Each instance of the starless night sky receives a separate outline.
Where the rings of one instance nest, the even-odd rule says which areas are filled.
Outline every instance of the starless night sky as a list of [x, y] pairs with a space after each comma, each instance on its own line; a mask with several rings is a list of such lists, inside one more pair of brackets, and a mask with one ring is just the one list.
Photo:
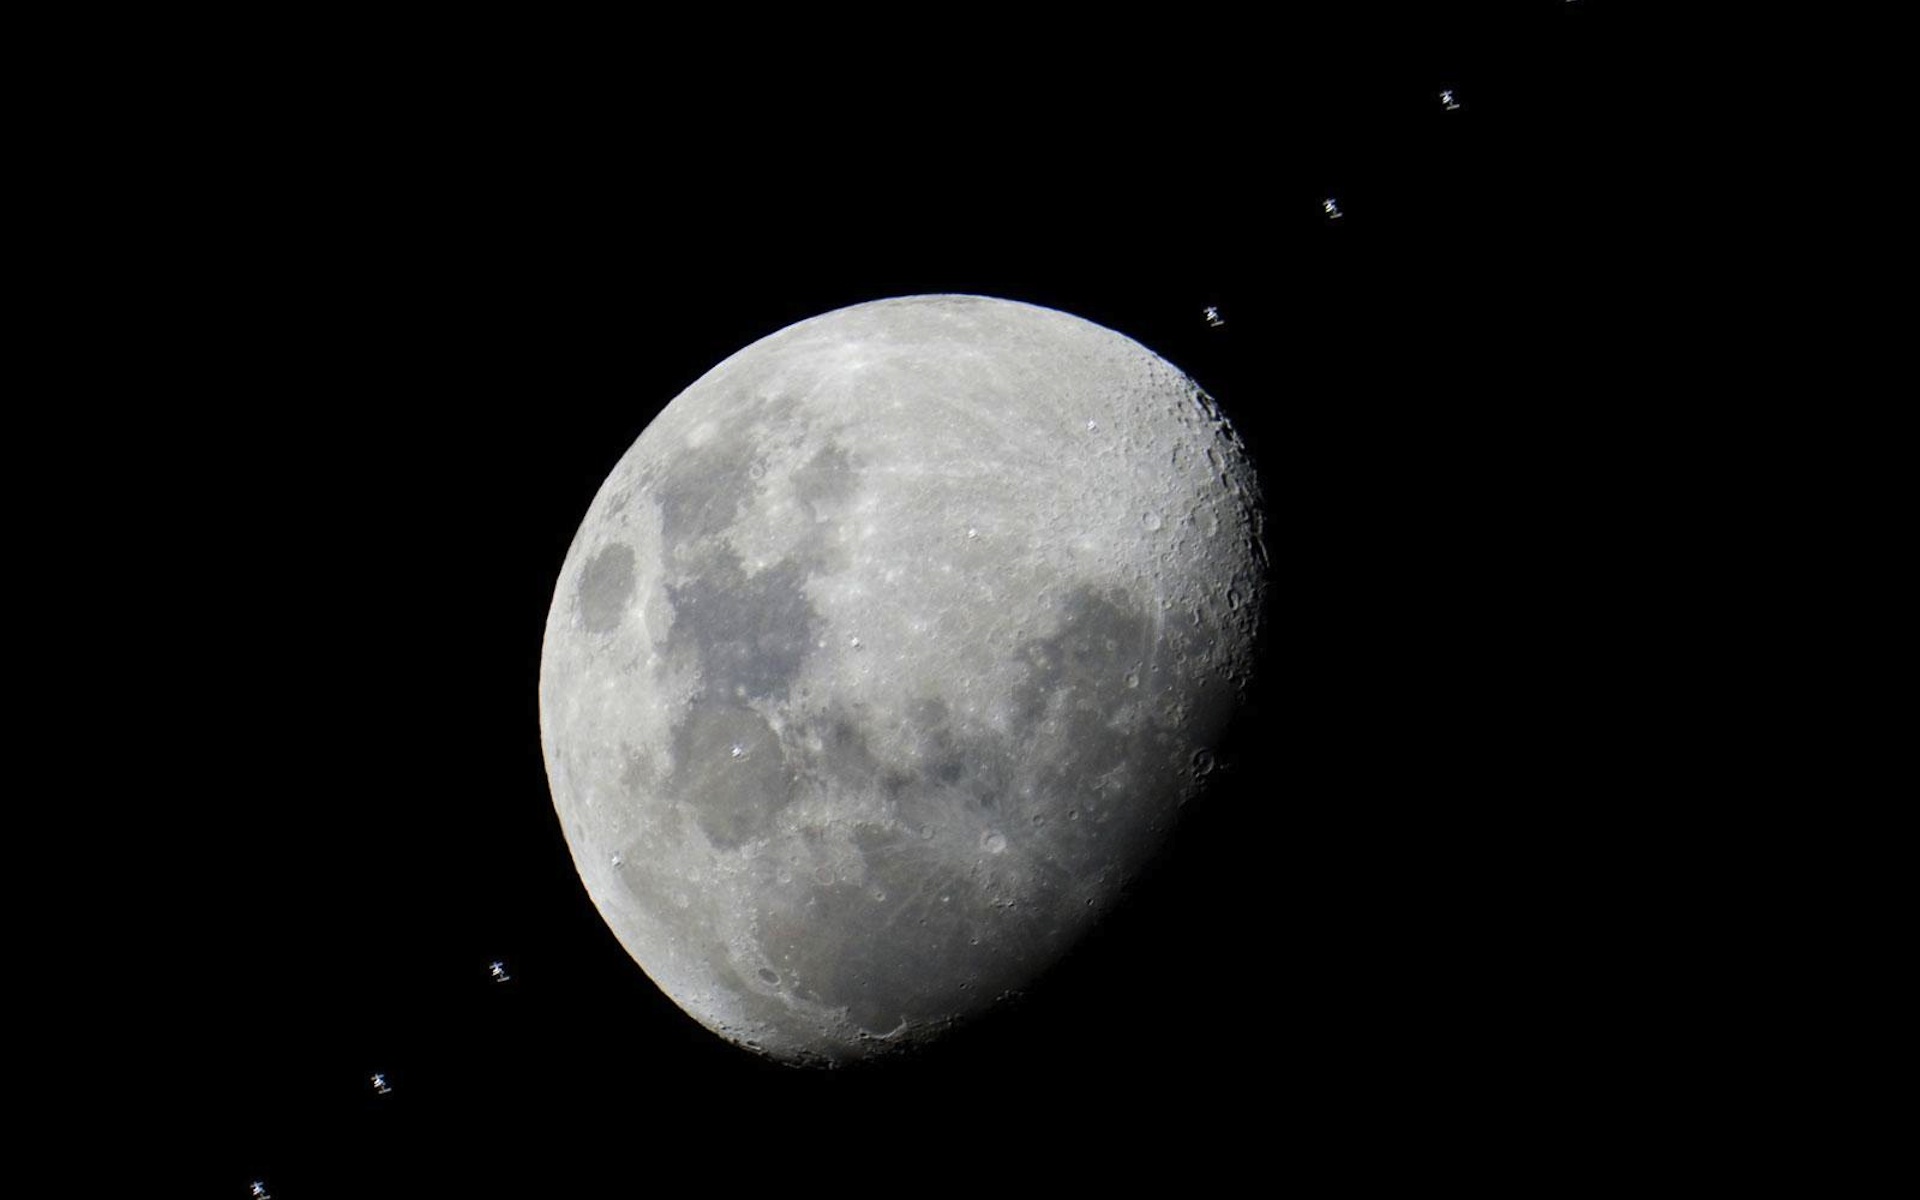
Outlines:
[[[1155, 1169], [1193, 1192], [1281, 1180], [1410, 1179], [1558, 1138], [1557, 1098], [1603, 1051], [1578, 1017], [1599, 929], [1589, 901], [1559, 880], [1598, 786], [1555, 753], [1566, 736], [1544, 677], [1605, 647], [1568, 624], [1578, 598], [1604, 587], [1568, 549], [1596, 537], [1592, 502], [1561, 483], [1597, 410], [1621, 392], [1622, 263], [1658, 181], [1639, 178], [1634, 58], [1648, 35], [1606, 2], [1538, 2], [1241, 18], [1221, 8], [1044, 33], [1030, 10], [948, 12], [837, 38], [798, 15], [693, 34], [559, 25], [330, 31], [179, 84], [204, 133], [177, 151], [179, 177], [204, 184], [196, 278], [218, 305], [217, 411], [186, 405], [168, 421], [184, 535], [168, 564], [193, 584], [173, 706], [198, 803], [179, 885], [158, 1090], [184, 1129], [153, 1168], [188, 1195], [243, 1198], [255, 1179], [278, 1197], [639, 1194], [1095, 1184]], [[1236, 422], [1261, 467], [1276, 574], [1266, 677], [1227, 772], [1129, 906], [1024, 1004], [917, 1060], [821, 1075], [773, 1066], [727, 1045], [681, 1014], [622, 952], [576, 880], [543, 777], [535, 689], [543, 623], [561, 558], [600, 481], [663, 405], [723, 356], [798, 319], [867, 299], [933, 291], [989, 294], [1060, 308], [1134, 337], [1198, 379]]]

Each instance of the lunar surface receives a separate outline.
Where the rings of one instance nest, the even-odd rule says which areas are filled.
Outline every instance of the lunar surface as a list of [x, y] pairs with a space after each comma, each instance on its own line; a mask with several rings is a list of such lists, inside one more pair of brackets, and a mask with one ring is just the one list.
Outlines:
[[791, 1063], [836, 1064], [919, 1045], [1031, 985], [1102, 916], [1207, 782], [1222, 735], [1249, 682], [1268, 570], [1256, 478], [1240, 441], [1209, 397], [1184, 374], [1129, 338], [1062, 312], [1002, 300], [941, 294], [873, 302], [802, 321], [737, 352], [687, 388], [641, 435], [601, 487], [564, 560], [546, 625], [539, 685], [542, 745], [557, 813], [586, 891], [633, 960], [687, 1013], [732, 1042]]

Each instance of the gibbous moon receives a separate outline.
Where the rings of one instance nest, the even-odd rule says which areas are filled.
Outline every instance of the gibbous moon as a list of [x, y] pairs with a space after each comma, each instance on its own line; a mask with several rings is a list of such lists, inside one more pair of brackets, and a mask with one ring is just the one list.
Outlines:
[[1207, 395], [1184, 374], [1129, 338], [1062, 312], [997, 299], [937, 294], [865, 303], [796, 323], [737, 352], [685, 389], [637, 439], [599, 490], [563, 562], [545, 630], [539, 685], [542, 745], [555, 806], [581, 880], [614, 935], [657, 985], [692, 1017], [734, 1043], [791, 1063], [836, 1064], [921, 1044], [1032, 984], [1102, 916], [1206, 782], [1217, 746], [1249, 680], [1268, 572], [1256, 478], [1240, 441]]

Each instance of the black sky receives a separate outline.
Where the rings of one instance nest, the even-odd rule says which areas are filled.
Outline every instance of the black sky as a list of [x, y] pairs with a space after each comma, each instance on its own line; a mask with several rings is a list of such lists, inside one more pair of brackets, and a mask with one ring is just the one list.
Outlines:
[[[1063, 36], [1019, 10], [916, 19], [872, 42], [798, 18], [691, 33], [538, 24], [299, 31], [177, 80], [173, 116], [152, 119], [159, 175], [147, 278], [180, 327], [148, 352], [173, 397], [149, 417], [164, 534], [149, 566], [177, 632], [155, 696], [189, 847], [162, 902], [170, 967], [151, 978], [156, 1101], [183, 1126], [154, 1170], [193, 1179], [193, 1195], [242, 1197], [257, 1178], [277, 1197], [914, 1187], [950, 1178], [1003, 1189], [1024, 1175], [1081, 1187], [1166, 1169], [1197, 1191], [1238, 1178], [1409, 1178], [1507, 1142], [1553, 1145], [1570, 1081], [1594, 1070], [1593, 963], [1608, 952], [1581, 874], [1609, 784], [1604, 766], [1563, 753], [1578, 723], [1559, 679], [1607, 650], [1592, 598], [1607, 587], [1598, 457], [1610, 411], [1629, 404], [1630, 268], [1643, 235], [1645, 111], [1632, 64], [1646, 34], [1605, 2], [1351, 6], [1335, 17], [1241, 18], [1205, 10]], [[1244, 433], [1262, 471], [1276, 572], [1267, 680], [1226, 780], [1117, 920], [1020, 1009], [915, 1062], [823, 1076], [782, 1070], [729, 1048], [677, 1012], [624, 955], [583, 894], [552, 814], [539, 751], [534, 684], [549, 592], [576, 525], [605, 474], [662, 406], [723, 356], [800, 318], [863, 300], [929, 291], [986, 293], [1061, 308], [1130, 335], [1197, 377]]]

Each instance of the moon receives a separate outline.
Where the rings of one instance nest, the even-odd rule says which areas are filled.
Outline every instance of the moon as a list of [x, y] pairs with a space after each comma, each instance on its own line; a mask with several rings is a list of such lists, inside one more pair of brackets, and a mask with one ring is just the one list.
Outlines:
[[798, 322], [739, 351], [695, 381], [649, 425], [605, 480], [564, 557], [545, 628], [539, 679], [540, 734], [553, 801], [579, 877], [607, 925], [638, 965], [686, 1013], [732, 1043], [791, 1064], [835, 1065], [918, 1047], [1029, 988], [1091, 928], [1160, 848], [1184, 806], [1204, 790], [1222, 739], [1250, 684], [1269, 572], [1258, 483], [1243, 443], [1210, 397], [1185, 374], [1126, 336], [1060, 311], [979, 296], [924, 295], [865, 303]]

